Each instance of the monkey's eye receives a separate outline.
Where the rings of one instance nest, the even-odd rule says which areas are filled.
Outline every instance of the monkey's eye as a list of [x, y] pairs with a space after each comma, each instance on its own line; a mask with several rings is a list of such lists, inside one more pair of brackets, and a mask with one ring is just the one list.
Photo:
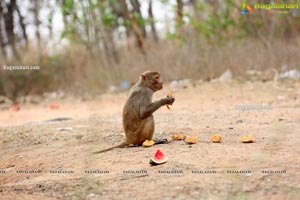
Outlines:
[[157, 76], [156, 78], [158, 81], [159, 77], [159, 76]]

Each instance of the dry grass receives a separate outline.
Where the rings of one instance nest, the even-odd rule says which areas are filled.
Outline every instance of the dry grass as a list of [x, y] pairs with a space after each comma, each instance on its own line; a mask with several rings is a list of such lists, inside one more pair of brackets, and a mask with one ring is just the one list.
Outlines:
[[117, 84], [124, 79], [130, 82], [135, 82], [138, 74], [146, 70], [156, 70], [161, 72], [165, 81], [187, 78], [209, 80], [218, 76], [227, 69], [231, 69], [235, 76], [242, 76], [247, 69], [254, 69], [263, 71], [267, 71], [273, 68], [279, 70], [284, 69], [300, 68], [300, 56], [298, 52], [300, 44], [300, 38], [285, 40], [279, 40], [269, 41], [263, 38], [257, 39], [247, 39], [231, 41], [225, 44], [216, 46], [209, 44], [202, 39], [195, 37], [189, 37], [185, 44], [179, 41], [162, 41], [158, 43], [145, 42], [145, 46], [147, 51], [147, 56], [142, 55], [134, 46], [121, 49], [119, 51], [120, 62], [117, 64], [113, 62], [109, 66], [107, 61], [97, 56], [91, 57], [85, 49], [80, 46], [74, 45], [57, 54], [50, 56], [37, 56], [38, 52], [32, 47], [22, 55], [21, 61], [0, 62], [0, 65], [41, 65], [41, 71], [28, 71], [24, 72], [12, 71], [1, 71], [0, 78], [0, 94], [4, 93], [8, 96], [17, 96], [60, 89], [69, 91], [74, 94], [81, 95], [85, 93], [90, 94], [96, 94], [102, 91], [110, 84]]
[[296, 68], [300, 69], [300, 55], [297, 53], [300, 46], [300, 39], [295, 39], [288, 41], [270, 41], [266, 42], [262, 40], [248, 39], [247, 40], [235, 41], [230, 42], [222, 46], [213, 46], [201, 41], [191, 41], [186, 45], [182, 45], [172, 42], [161, 43], [154, 47], [149, 48], [146, 61], [136, 52], [123, 54], [122, 66], [127, 70], [135, 75], [138, 73], [148, 68], [146, 66], [152, 66], [162, 72], [162, 73], [167, 80], [187, 78], [196, 79], [203, 79], [205, 80], [214, 78], [219, 75], [227, 69], [231, 69], [235, 76], [239, 76], [244, 74], [247, 69], [254, 69], [263, 71], [267, 71], [273, 68], [280, 70], [284, 65], [288, 69]]

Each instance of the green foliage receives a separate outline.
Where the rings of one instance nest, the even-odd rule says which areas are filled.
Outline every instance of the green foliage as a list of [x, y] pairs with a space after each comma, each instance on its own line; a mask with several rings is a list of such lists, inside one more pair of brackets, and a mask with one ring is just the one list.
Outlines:
[[186, 38], [178, 34], [168, 32], [167, 35], [167, 37], [166, 37], [168, 40], [179, 41], [181, 45], [182, 44], [186, 43]]
[[71, 39], [76, 32], [75, 28], [70, 28], [65, 30], [64, 30], [62, 34], [61, 33], [61, 38], [64, 39]]
[[228, 29], [236, 25], [233, 19], [231, 18], [230, 13], [232, 10], [232, 4], [233, 4], [232, 0], [226, 0], [225, 2], [226, 6], [224, 11], [210, 12], [209, 5], [199, 2], [197, 4], [197, 10], [208, 13], [207, 17], [200, 21], [194, 16], [189, 14], [185, 15], [190, 19], [190, 25], [199, 33], [205, 36], [209, 41], [214, 42], [221, 43], [226, 40], [231, 36], [229, 35], [228, 34]]
[[104, 9], [102, 15], [102, 19], [101, 19], [103, 24], [105, 28], [110, 28], [116, 25], [117, 23], [117, 17], [115, 13], [114, 15], [113, 11], [112, 13], [110, 9]]
[[206, 10], [205, 9], [205, 7], [203, 3], [198, 1], [197, 2], [196, 6], [197, 10], [202, 11]]
[[205, 34], [203, 35], [207, 38], [209, 38], [212, 33], [211, 29], [203, 23], [200, 22], [196, 19], [192, 17], [190, 17], [190, 22], [194, 29], [200, 33]]
[[158, 0], [162, 3], [165, 4], [169, 3], [169, 0]]
[[53, 16], [51, 15], [49, 15], [47, 20], [49, 24], [52, 24], [53, 20]]
[[123, 21], [120, 25], [122, 25], [126, 27], [131, 27], [131, 24], [129, 20], [126, 19], [124, 20]]
[[67, 16], [71, 14], [71, 13], [74, 8], [74, 0], [65, 0], [62, 6], [61, 7], [63, 16]]

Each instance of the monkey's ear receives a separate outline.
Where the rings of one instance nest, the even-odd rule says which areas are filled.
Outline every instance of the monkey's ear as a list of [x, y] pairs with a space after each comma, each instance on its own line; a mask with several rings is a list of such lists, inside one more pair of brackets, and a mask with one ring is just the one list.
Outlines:
[[146, 80], [146, 76], [143, 74], [142, 73], [140, 77], [142, 81], [145, 81]]

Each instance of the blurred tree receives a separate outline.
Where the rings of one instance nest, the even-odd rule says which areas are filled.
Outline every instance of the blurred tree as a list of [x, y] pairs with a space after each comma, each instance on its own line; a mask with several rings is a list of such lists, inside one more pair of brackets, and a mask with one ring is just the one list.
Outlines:
[[147, 36], [145, 25], [145, 21], [142, 16], [141, 10], [141, 6], [138, 0], [130, 0], [131, 4], [133, 8], [132, 12], [135, 17], [142, 32], [143, 37], [146, 38]]
[[152, 36], [157, 43], [158, 39], [158, 36], [157, 31], [155, 25], [155, 21], [153, 13], [152, 2], [152, 0], [149, 0], [148, 12], [150, 25], [151, 27]]
[[35, 36], [37, 41], [38, 55], [40, 60], [40, 58], [42, 49], [41, 48], [41, 39], [40, 28], [41, 22], [39, 18], [40, 8], [41, 7], [40, 4], [40, 0], [33, 0], [33, 8], [34, 20], [35, 30], [36, 28], [35, 32]]
[[23, 39], [24, 39], [25, 47], [25, 51], [28, 47], [28, 38], [27, 34], [26, 27], [24, 20], [24, 18], [21, 13], [18, 5], [16, 5], [16, 10], [18, 15], [20, 27], [21, 27]]
[[183, 24], [183, 4], [182, 0], [176, 0], [177, 4], [176, 17], [176, 25], [178, 29], [177, 30], [181, 29], [180, 28]]
[[20, 58], [18, 54], [16, 46], [16, 42], [14, 30], [15, 27], [14, 12], [16, 8], [16, 0], [12, 0], [8, 3], [6, 3], [4, 2], [7, 11], [5, 12], [4, 13], [4, 18], [6, 35], [8, 42], [8, 44], [12, 50], [13, 54], [14, 57], [18, 59]]
[[98, 33], [101, 34], [102, 41], [102, 45], [104, 49], [106, 55], [106, 59], [103, 59], [108, 61], [108, 62], [110, 66], [112, 61], [116, 62], [114, 63], [119, 63], [119, 57], [116, 46], [116, 42], [114, 38], [114, 32], [118, 31], [118, 18], [117, 13], [114, 12], [116, 2], [114, 1], [110, 1], [107, 3], [104, 2], [100, 4], [100, 10], [99, 8], [101, 19], [101, 24], [98, 23], [99, 27], [99, 29], [97, 25], [97, 31], [101, 31]]
[[4, 2], [0, 1], [0, 45], [1, 49], [0, 55], [1, 57], [1, 53], [4, 58], [7, 58], [6, 49], [5, 50], [6, 45], [5, 38], [4, 39], [5, 33], [5, 29], [4, 18], [3, 3]]

